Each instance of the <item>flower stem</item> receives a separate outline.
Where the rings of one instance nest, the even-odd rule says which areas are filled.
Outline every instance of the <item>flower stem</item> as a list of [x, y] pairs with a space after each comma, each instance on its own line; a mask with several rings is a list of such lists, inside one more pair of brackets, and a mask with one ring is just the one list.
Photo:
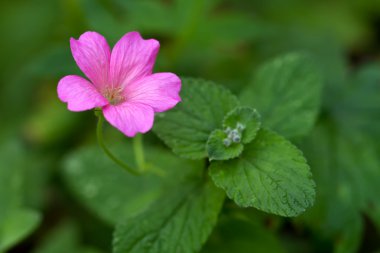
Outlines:
[[108, 157], [121, 167], [130, 173], [134, 175], [138, 175], [141, 173], [130, 167], [122, 161], [115, 157], [111, 152], [106, 146], [103, 140], [103, 125], [104, 117], [101, 111], [95, 111], [95, 113], [98, 118], [97, 129], [96, 134], [97, 132], [97, 137], [99, 145], [103, 150]]
[[133, 146], [135, 158], [136, 163], [141, 174], [148, 171], [162, 177], [166, 174], [163, 170], [157, 167], [152, 164], [148, 163], [145, 161], [143, 143], [143, 137], [141, 134], [137, 134], [133, 139]]

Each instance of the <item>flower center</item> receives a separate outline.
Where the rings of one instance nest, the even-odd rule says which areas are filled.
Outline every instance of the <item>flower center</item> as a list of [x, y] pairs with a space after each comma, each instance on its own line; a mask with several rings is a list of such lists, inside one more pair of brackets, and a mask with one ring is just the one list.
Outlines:
[[108, 88], [102, 91], [103, 95], [107, 100], [108, 100], [111, 105], [116, 105], [121, 103], [124, 102], [124, 98], [125, 99], [122, 93], [122, 89], [120, 88]]

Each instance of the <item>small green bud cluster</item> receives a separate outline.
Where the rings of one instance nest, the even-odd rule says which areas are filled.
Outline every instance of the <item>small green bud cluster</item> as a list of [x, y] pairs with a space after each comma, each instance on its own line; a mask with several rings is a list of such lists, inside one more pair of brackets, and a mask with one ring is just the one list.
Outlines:
[[236, 128], [232, 129], [229, 127], [227, 127], [224, 131], [227, 135], [227, 139], [226, 137], [223, 141], [224, 146], [228, 147], [233, 143], [240, 143], [242, 134], [242, 132], [245, 128], [246, 127], [242, 124], [238, 122], [236, 126]]

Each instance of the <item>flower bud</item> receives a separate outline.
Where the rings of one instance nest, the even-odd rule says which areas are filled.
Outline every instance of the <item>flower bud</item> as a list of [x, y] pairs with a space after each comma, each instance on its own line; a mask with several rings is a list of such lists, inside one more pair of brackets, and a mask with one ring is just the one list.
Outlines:
[[231, 144], [231, 140], [229, 138], [225, 138], [223, 141], [224, 146], [229, 147]]
[[239, 122], [238, 121], [236, 128], [238, 131], [241, 131], [245, 129], [245, 126]]
[[239, 135], [235, 135], [232, 139], [233, 142], [235, 143], [239, 143], [241, 140], [241, 136]]

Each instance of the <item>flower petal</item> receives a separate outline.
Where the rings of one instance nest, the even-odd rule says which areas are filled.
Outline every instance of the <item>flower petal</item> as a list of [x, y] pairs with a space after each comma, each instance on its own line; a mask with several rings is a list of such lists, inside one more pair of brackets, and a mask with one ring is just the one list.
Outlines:
[[100, 91], [108, 82], [108, 80], [110, 57], [110, 49], [108, 44], [105, 38], [101, 35], [95, 32], [86, 32], [80, 36], [78, 40], [71, 38], [70, 40], [70, 44], [73, 56], [77, 64], [81, 70], [92, 82]]
[[109, 103], [96, 89], [91, 83], [82, 77], [73, 75], [69, 75], [64, 77], [59, 81], [57, 89], [59, 99], [64, 102], [68, 102], [68, 109], [72, 111], [82, 111], [91, 109], [97, 107], [101, 107]]
[[126, 135], [126, 136], [131, 137], [135, 136], [137, 132], [145, 133], [151, 129], [153, 125], [154, 117], [154, 111], [150, 106], [142, 104], [136, 103], [125, 102], [116, 106], [110, 105], [103, 107], [103, 112], [106, 119], [110, 124], [118, 129]]
[[109, 80], [113, 87], [124, 87], [133, 80], [151, 74], [159, 47], [159, 41], [152, 39], [144, 40], [138, 32], [130, 32], [125, 35], [117, 42], [112, 51], [110, 63], [110, 80]]
[[181, 80], [175, 74], [169, 73], [157, 73], [137, 80], [126, 87], [124, 93], [125, 91], [126, 100], [132, 102], [145, 104], [151, 106], [155, 112], [161, 112], [173, 108], [177, 103], [181, 101], [179, 94], [181, 87]]

